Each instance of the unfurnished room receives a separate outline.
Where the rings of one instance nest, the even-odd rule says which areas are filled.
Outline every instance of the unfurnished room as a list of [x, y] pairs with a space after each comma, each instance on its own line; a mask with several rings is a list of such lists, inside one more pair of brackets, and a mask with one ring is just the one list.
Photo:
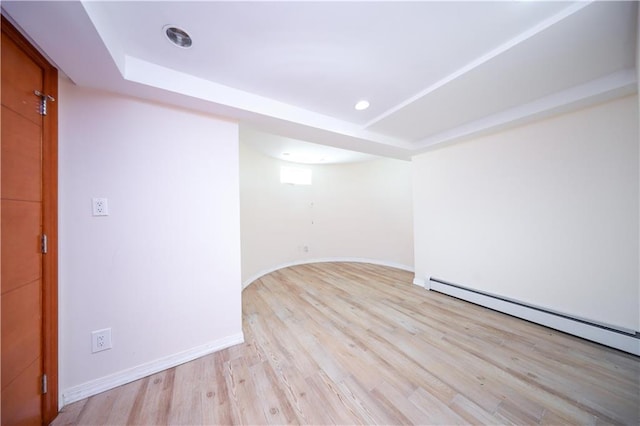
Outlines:
[[638, 1], [13, 1], [2, 1], [0, 203], [1, 425], [276, 425], [640, 424], [640, 14]]

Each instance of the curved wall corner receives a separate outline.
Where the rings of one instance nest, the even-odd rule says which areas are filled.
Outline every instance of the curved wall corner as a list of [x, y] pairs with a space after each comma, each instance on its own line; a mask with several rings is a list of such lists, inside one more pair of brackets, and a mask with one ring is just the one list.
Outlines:
[[262, 277], [276, 271], [289, 267], [307, 264], [335, 262], [365, 263], [369, 264], [385, 266], [414, 273], [414, 269], [412, 266], [391, 262], [381, 261], [376, 259], [356, 258], [317, 258], [315, 259], [310, 259], [281, 264], [259, 272], [253, 275], [247, 279], [243, 280], [242, 287], [243, 290]]
[[[392, 159], [380, 159], [356, 163], [325, 165], [298, 165], [268, 157], [240, 143], [240, 199], [242, 274], [243, 288], [261, 276], [287, 266], [326, 261], [350, 261], [380, 264], [413, 271], [413, 249], [412, 186], [411, 163]], [[280, 168], [287, 165], [312, 169], [312, 185], [280, 184]]]

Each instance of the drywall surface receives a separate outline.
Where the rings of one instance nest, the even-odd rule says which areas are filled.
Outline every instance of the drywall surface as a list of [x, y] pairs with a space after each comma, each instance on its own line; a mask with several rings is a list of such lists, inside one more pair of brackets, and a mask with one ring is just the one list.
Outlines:
[[[321, 260], [366, 260], [411, 269], [413, 261], [413, 243], [411, 175], [411, 163], [398, 160], [384, 159], [355, 163], [328, 165], [298, 165], [268, 157], [240, 143], [241, 189], [242, 278], [245, 286], [265, 273], [286, 265]], [[280, 184], [280, 166], [291, 166], [312, 169], [312, 185]]]
[[635, 95], [500, 133], [428, 152], [413, 158], [414, 193], [415, 263], [416, 277], [423, 279], [432, 277], [584, 318], [633, 330], [639, 330], [639, 221], [638, 102]]
[[[62, 394], [73, 388], [78, 395], [88, 394], [82, 384], [93, 383], [95, 388], [104, 388], [101, 378], [115, 375], [122, 381], [130, 371], [135, 375], [158, 360], [167, 359], [190, 351], [241, 337], [241, 298], [239, 208], [238, 131], [236, 124], [174, 108], [77, 87], [62, 78], [60, 82], [59, 190], [60, 206], [60, 306], [60, 386]], [[112, 328], [113, 349], [91, 354], [91, 330]], [[109, 216], [92, 217], [92, 197], [107, 197]]]

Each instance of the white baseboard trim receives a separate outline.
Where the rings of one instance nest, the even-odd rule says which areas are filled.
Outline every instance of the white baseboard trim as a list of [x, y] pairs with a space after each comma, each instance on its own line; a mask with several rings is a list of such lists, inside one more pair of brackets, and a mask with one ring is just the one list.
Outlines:
[[315, 263], [338, 262], [343, 262], [366, 263], [390, 267], [410, 272], [414, 272], [414, 268], [410, 266], [398, 263], [375, 259], [351, 257], [328, 257], [322, 258], [307, 259], [284, 263], [264, 270], [254, 275], [243, 282], [242, 287], [244, 289], [263, 276], [275, 271], [288, 267]]
[[196, 359], [209, 354], [244, 342], [244, 334], [240, 332], [188, 350], [184, 351], [162, 358], [125, 370], [72, 387], [61, 392], [60, 403], [60, 408], [67, 405], [114, 388]]
[[427, 283], [425, 280], [420, 278], [416, 276], [414, 276], [413, 283], [415, 285], [427, 288]]
[[573, 335], [611, 347], [640, 356], [640, 339], [636, 335], [624, 333], [611, 326], [604, 325], [578, 318], [573, 318], [567, 315], [555, 312], [492, 295], [459, 286], [432, 280], [428, 280], [430, 284], [430, 289], [445, 294], [482, 306], [561, 331]]

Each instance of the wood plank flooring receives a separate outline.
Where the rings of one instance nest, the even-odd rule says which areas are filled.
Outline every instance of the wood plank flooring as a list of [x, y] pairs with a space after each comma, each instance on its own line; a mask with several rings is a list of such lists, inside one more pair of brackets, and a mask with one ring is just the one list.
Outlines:
[[65, 407], [53, 425], [76, 424], [290, 424], [640, 424], [640, 358], [414, 286], [411, 273], [380, 266], [351, 263], [323, 263], [286, 268], [263, 277], [243, 292], [243, 323], [246, 342]]

